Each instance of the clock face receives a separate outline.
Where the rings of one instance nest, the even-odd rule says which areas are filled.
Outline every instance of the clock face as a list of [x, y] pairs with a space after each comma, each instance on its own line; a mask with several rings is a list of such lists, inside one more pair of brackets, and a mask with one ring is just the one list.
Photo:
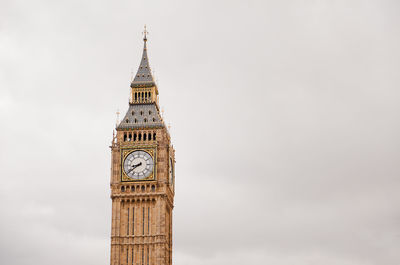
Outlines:
[[123, 168], [126, 175], [130, 178], [136, 180], [141, 180], [145, 179], [150, 176], [153, 171], [154, 166], [154, 162], [152, 156], [148, 153], [144, 151], [138, 150], [139, 151], [134, 151], [130, 153], [126, 157], [124, 161]]

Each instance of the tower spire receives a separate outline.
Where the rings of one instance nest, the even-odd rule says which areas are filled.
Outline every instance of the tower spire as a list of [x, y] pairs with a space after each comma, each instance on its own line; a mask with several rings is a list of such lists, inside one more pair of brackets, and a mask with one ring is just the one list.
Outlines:
[[147, 37], [148, 33], [146, 25], [145, 24], [143, 33], [144, 37], [143, 39], [144, 43], [142, 58], [139, 67], [135, 76], [132, 82], [131, 81], [131, 86], [132, 88], [137, 87], [148, 87], [155, 86], [155, 82], [153, 77], [151, 71], [147, 54]]

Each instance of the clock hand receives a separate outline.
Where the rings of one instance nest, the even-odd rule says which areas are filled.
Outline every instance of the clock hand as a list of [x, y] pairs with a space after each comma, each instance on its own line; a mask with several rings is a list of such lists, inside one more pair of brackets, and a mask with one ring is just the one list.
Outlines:
[[128, 170], [127, 174], [128, 174], [137, 167], [143, 164], [142, 163], [141, 161], [139, 164], [135, 165], [134, 164], [130, 170]]
[[132, 168], [129, 170], [128, 170], [127, 174], [128, 174], [134, 169], [136, 168], [134, 167]]
[[132, 169], [134, 169], [139, 166], [143, 164], [142, 163], [141, 161], [139, 164], [131, 166], [134, 168]]
[[137, 167], [143, 164], [142, 163], [141, 161], [140, 163], [136, 165], [132, 165], [132, 168], [128, 170], [127, 174], [128, 174]]

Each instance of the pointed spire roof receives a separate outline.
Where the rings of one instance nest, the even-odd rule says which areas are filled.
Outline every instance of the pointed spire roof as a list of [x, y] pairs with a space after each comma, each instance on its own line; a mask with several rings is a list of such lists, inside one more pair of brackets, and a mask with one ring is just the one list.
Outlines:
[[143, 33], [144, 35], [144, 45], [142, 57], [138, 70], [135, 76], [133, 81], [131, 83], [131, 87], [144, 87], [155, 86], [155, 82], [153, 77], [151, 71], [147, 54], [147, 34], [146, 25]]

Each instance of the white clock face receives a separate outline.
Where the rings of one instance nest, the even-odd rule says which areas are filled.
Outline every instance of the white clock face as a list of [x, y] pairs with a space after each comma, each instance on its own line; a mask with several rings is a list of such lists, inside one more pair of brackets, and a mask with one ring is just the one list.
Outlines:
[[140, 180], [145, 179], [150, 176], [150, 175], [153, 171], [154, 166], [154, 162], [152, 156], [148, 153], [144, 151], [136, 151], [132, 152], [125, 158], [123, 166], [124, 171], [127, 176], [132, 179], [136, 180]]

